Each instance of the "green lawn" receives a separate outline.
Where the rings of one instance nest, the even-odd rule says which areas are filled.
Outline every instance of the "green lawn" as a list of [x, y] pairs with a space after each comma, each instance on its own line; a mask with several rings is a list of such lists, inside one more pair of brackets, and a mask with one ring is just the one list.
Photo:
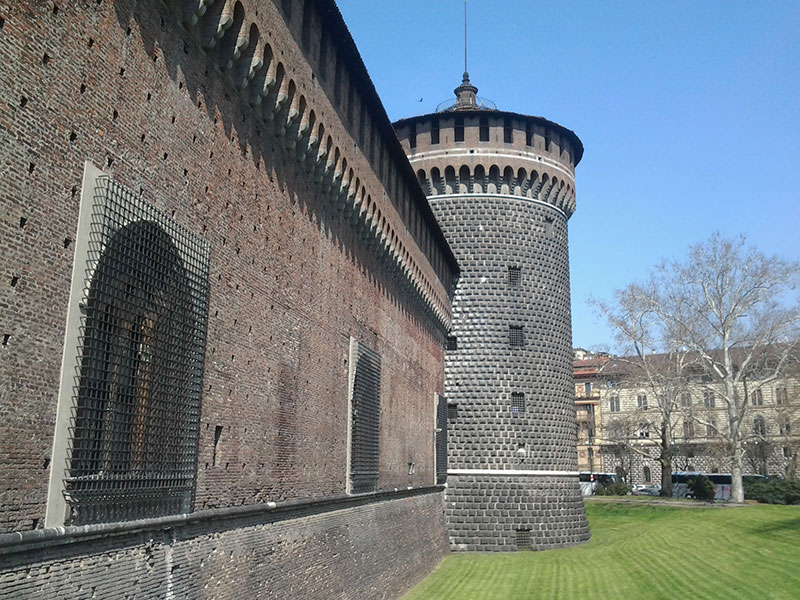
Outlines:
[[404, 600], [447, 600], [599, 599], [608, 600], [761, 599], [800, 599], [800, 506], [777, 506], [761, 505], [733, 508], [683, 508], [663, 506], [590, 503], [587, 509], [593, 540], [580, 546], [559, 550], [487, 554], [453, 554], [446, 558], [430, 576], [404, 596]]

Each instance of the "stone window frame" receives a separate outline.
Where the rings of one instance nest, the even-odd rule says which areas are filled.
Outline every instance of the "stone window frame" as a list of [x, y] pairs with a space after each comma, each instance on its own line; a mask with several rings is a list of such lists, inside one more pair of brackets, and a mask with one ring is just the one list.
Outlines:
[[609, 397], [609, 412], [620, 412], [620, 399], [618, 393]]
[[[190, 361], [194, 374], [190, 381], [190, 413], [184, 443], [189, 444], [184, 449], [188, 461], [193, 463], [189, 485], [179, 500], [181, 508], [168, 513], [191, 512], [194, 498], [203, 366], [207, 325], [210, 247], [207, 241], [177, 224], [173, 219], [116, 183], [114, 179], [87, 160], [84, 167], [69, 300], [52, 452], [45, 521], [45, 527], [61, 527], [71, 524], [70, 510], [78, 504], [69, 501], [68, 481], [72, 463], [76, 413], [80, 402], [80, 385], [85, 343], [85, 322], [90, 290], [97, 269], [105, 255], [106, 245], [98, 231], [98, 223], [114, 222], [117, 232], [137, 223], [153, 222], [169, 238], [190, 274], [190, 284], [193, 290], [195, 321]], [[139, 514], [123, 500], [116, 509], [104, 511], [102, 516], [85, 523], [102, 523], [167, 516], [163, 511], [156, 514]], [[81, 487], [91, 488], [91, 481], [77, 482], [90, 484]], [[96, 481], [106, 481], [101, 474]]]
[[637, 396], [637, 409], [643, 411], [648, 410], [648, 401], [646, 393], [638, 393]]

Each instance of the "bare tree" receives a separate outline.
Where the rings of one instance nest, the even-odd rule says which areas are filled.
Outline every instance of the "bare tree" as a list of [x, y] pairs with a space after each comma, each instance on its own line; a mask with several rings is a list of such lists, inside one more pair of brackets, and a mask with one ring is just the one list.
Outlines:
[[[615, 332], [617, 347], [623, 355], [614, 359], [624, 385], [647, 389], [652, 401], [640, 407], [639, 421], [648, 425], [658, 446], [657, 460], [661, 468], [661, 496], [672, 496], [672, 472], [674, 432], [677, 417], [680, 413], [678, 401], [679, 396], [686, 388], [684, 369], [687, 355], [686, 351], [671, 344], [671, 340], [664, 335], [666, 330], [653, 301], [658, 291], [652, 283], [646, 286], [634, 284], [616, 292], [613, 305], [591, 298], [590, 303], [597, 307]], [[648, 457], [653, 458], [636, 444], [629, 445], [631, 450]], [[623, 443], [620, 439], [614, 442]]]
[[657, 316], [670, 346], [690, 351], [712, 383], [716, 383], [726, 407], [726, 427], [718, 429], [731, 451], [732, 500], [743, 502], [742, 474], [747, 444], [753, 437], [744, 425], [748, 411], [748, 384], [763, 385], [780, 377], [796, 348], [800, 321], [800, 303], [789, 297], [797, 282], [800, 265], [774, 257], [769, 257], [746, 245], [745, 238], [727, 239], [715, 233], [708, 241], [692, 246], [688, 257], [684, 262], [666, 262], [658, 266], [648, 286], [649, 307]]

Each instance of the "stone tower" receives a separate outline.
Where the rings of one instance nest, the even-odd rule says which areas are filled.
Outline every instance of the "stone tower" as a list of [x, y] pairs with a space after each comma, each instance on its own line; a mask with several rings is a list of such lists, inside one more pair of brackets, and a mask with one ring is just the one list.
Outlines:
[[575, 208], [574, 167], [582, 157], [583, 145], [574, 132], [543, 118], [499, 110], [479, 97], [466, 72], [461, 85], [455, 89], [456, 100], [430, 114], [408, 118], [395, 123], [397, 134], [462, 269], [454, 300], [453, 328], [447, 346], [445, 391], [448, 403], [448, 468], [446, 510], [452, 550], [497, 551], [552, 548], [586, 541], [590, 536], [578, 480], [572, 373], [570, 294], [567, 223]]

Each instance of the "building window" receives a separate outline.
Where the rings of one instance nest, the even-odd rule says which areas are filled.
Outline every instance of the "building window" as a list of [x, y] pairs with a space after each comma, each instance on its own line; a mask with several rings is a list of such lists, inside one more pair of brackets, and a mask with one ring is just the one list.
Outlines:
[[527, 528], [515, 529], [515, 542], [517, 549], [531, 549], [531, 530]]
[[454, 402], [447, 403], [447, 416], [448, 422], [454, 422], [458, 417], [458, 404]]
[[753, 433], [758, 436], [764, 437], [767, 433], [767, 429], [765, 421], [762, 416], [756, 416], [753, 421]]
[[685, 420], [683, 423], [684, 438], [690, 438], [694, 437], [694, 422]]
[[716, 432], [716, 425], [715, 420], [711, 419], [706, 425], [706, 437], [711, 438], [715, 436]]
[[787, 388], [782, 386], [776, 388], [775, 392], [776, 402], [777, 405], [787, 405], [788, 403]]
[[753, 406], [763, 406], [763, 395], [761, 389], [756, 389], [751, 394], [751, 401]]
[[793, 454], [792, 448], [787, 446], [783, 447], [783, 454], [784, 458], [788, 458], [786, 459], [792, 458]]
[[436, 484], [445, 484], [447, 476], [447, 426], [449, 407], [446, 398], [442, 396], [437, 396], [436, 426], [435, 447], [436, 456], [435, 457], [436, 479]]
[[648, 410], [648, 403], [646, 394], [640, 394], [638, 395], [637, 396], [637, 408], [640, 410]]
[[504, 120], [504, 143], [513, 143], [513, 134], [512, 123], [510, 118], [506, 117]]
[[446, 337], [446, 351], [450, 352], [458, 350], [457, 336], [451, 335]]
[[791, 421], [786, 415], [780, 417], [778, 423], [779, 427], [779, 431], [781, 435], [791, 435]]
[[524, 346], [524, 327], [516, 325], [509, 325], [509, 345], [513, 347], [520, 347]]
[[381, 363], [381, 355], [355, 340], [351, 338], [350, 361], [351, 374], [350, 413], [350, 442], [349, 469], [350, 493], [360, 493], [371, 492], [377, 489], [379, 462]]
[[488, 119], [487, 115], [481, 115], [479, 118], [479, 140], [483, 142], [489, 141], [490, 137], [490, 133]]
[[703, 394], [703, 398], [704, 408], [711, 409], [715, 408], [715, 393], [710, 390], [704, 390]]
[[640, 423], [637, 433], [637, 437], [642, 438], [650, 438], [650, 427], [648, 423]]
[[508, 266], [507, 282], [509, 287], [513, 287], [515, 288], [520, 287], [521, 281], [521, 268], [518, 266]]
[[615, 395], [610, 397], [609, 402], [609, 408], [610, 412], [620, 412], [620, 401], [619, 396]]
[[62, 384], [60, 402], [70, 403], [71, 422], [65, 430], [57, 425], [55, 453], [63, 452], [66, 468], [60, 489], [51, 491], [62, 497], [53, 504], [53, 520], [70, 526], [155, 517], [190, 511], [194, 488], [207, 316], [209, 243], [188, 231], [88, 164], [82, 204], [87, 216], [80, 226], [75, 261], [86, 265], [75, 270], [78, 277], [86, 275], [81, 292], [70, 307], [68, 330], [79, 324], [78, 346], [74, 349], [76, 377]]
[[651, 470], [649, 466], [644, 466], [643, 469], [643, 475], [644, 481], [645, 483], [649, 483], [652, 481], [651, 476]]
[[415, 149], [417, 145], [416, 123], [412, 123], [410, 126], [409, 140], [409, 144], [411, 149]]
[[464, 142], [464, 117], [460, 115], [455, 117], [454, 132], [454, 142]]
[[439, 119], [435, 118], [431, 120], [431, 145], [440, 144], [440, 132]]
[[515, 416], [526, 412], [525, 396], [524, 393], [518, 392], [512, 392], [511, 397], [511, 413]]
[[691, 406], [691, 394], [687, 392], [685, 392], [680, 395], [681, 401], [681, 406], [684, 408], [690, 408]]

